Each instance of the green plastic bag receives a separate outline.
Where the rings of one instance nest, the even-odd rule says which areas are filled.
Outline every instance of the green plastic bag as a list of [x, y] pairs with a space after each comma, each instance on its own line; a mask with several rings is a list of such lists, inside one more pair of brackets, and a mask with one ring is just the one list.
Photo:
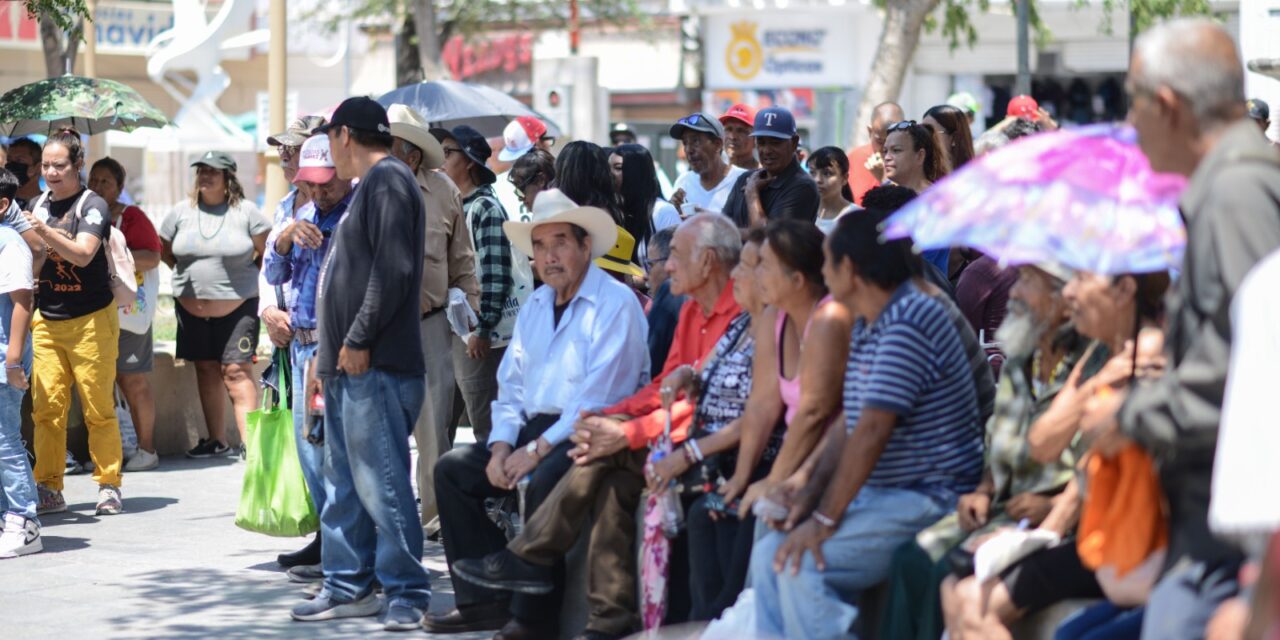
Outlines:
[[269, 387], [265, 389], [262, 408], [247, 414], [246, 466], [235, 524], [244, 529], [273, 536], [294, 537], [306, 535], [318, 530], [319, 520], [303, 476], [296, 448], [294, 422], [287, 398], [282, 404], [276, 400], [291, 392], [285, 381], [288, 359], [283, 350], [277, 350], [275, 357], [281, 393], [276, 395]]

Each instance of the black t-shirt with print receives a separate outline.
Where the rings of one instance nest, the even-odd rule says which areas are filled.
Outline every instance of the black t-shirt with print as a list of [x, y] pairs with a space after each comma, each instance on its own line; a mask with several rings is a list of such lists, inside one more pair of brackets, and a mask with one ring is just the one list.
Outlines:
[[82, 190], [71, 197], [55, 201], [47, 199], [34, 214], [48, 225], [52, 231], [74, 239], [78, 234], [88, 233], [101, 238], [100, 248], [86, 267], [78, 267], [63, 258], [50, 247], [40, 273], [37, 306], [42, 316], [51, 320], [64, 320], [76, 318], [96, 312], [111, 304], [115, 300], [111, 291], [106, 251], [111, 224], [109, 208], [103, 199], [93, 192], [89, 192], [78, 217], [76, 204], [86, 191]]

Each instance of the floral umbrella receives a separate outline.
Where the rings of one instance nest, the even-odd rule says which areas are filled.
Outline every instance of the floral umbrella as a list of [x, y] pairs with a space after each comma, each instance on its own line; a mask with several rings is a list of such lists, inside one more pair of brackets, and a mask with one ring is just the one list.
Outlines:
[[[667, 588], [670, 554], [670, 539], [676, 532], [672, 530], [676, 524], [669, 519], [670, 500], [678, 500], [673, 486], [661, 493], [647, 493], [643, 520], [644, 528], [640, 552], [641, 617], [643, 626], [646, 631], [658, 628], [665, 616], [667, 605]], [[647, 478], [650, 466], [672, 452], [673, 446], [670, 434], [671, 428], [671, 412], [667, 411], [664, 433], [650, 443], [650, 454], [646, 470]]]
[[1176, 203], [1185, 185], [1184, 177], [1154, 172], [1136, 143], [1136, 135], [1130, 127], [1106, 124], [1031, 136], [977, 159], [922, 194], [885, 222], [885, 235], [890, 238], [911, 237], [921, 250], [966, 246], [975, 248], [1008, 265], [1054, 260], [1073, 268], [1107, 274], [1142, 273], [1179, 267], [1187, 235]]
[[0, 136], [19, 137], [34, 134], [46, 135], [64, 127], [72, 127], [81, 133], [90, 135], [109, 130], [129, 131], [141, 127], [162, 127], [170, 124], [164, 113], [148, 102], [132, 88], [116, 81], [66, 75], [35, 82], [12, 89], [0, 97]]

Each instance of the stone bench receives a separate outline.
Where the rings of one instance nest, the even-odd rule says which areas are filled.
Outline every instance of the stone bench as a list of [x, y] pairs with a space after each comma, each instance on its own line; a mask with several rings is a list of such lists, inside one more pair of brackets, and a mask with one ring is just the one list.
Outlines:
[[[160, 456], [180, 455], [195, 445], [199, 438], [207, 436], [196, 384], [195, 367], [190, 362], [174, 359], [171, 345], [157, 344], [154, 369], [150, 376], [156, 407], [155, 445]], [[79, 461], [88, 460], [87, 431], [85, 427], [78, 395], [73, 391], [68, 423], [68, 448]], [[230, 401], [224, 394], [226, 425], [229, 444], [239, 446], [240, 439]], [[29, 392], [23, 400], [23, 430], [25, 442], [32, 443], [31, 400]], [[256, 379], [269, 363], [269, 358], [260, 357], [254, 368]]]

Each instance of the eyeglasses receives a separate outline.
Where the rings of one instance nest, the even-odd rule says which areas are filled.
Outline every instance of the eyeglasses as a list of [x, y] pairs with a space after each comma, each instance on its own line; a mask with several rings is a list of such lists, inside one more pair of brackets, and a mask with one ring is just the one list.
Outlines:
[[539, 173], [535, 173], [522, 180], [516, 180], [514, 176], [508, 175], [508, 181], [515, 189], [517, 197], [523, 200], [525, 196], [524, 192], [533, 184], [544, 177]]
[[661, 264], [665, 263], [668, 259], [668, 257], [649, 259], [647, 258], [643, 261], [644, 265], [643, 265], [646, 271], [652, 271], [656, 268]]
[[886, 133], [890, 133], [898, 131], [907, 131], [919, 124], [913, 120], [906, 120], [895, 123], [891, 125], [886, 129]]
[[454, 153], [463, 153], [462, 149], [453, 147], [442, 147], [443, 152], [447, 159], [450, 155]]
[[278, 148], [278, 154], [282, 162], [288, 162], [300, 152], [301, 147], [292, 145], [280, 145]]

